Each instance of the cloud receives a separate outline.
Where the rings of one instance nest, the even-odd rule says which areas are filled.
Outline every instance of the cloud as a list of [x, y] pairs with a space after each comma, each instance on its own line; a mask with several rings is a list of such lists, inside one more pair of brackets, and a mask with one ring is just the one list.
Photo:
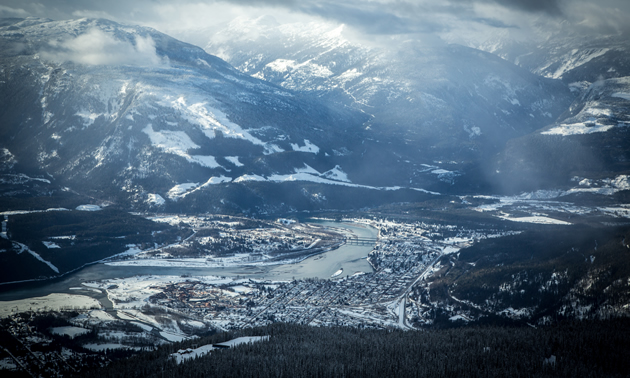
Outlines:
[[559, 16], [563, 14], [562, 13], [559, 0], [491, 0], [494, 2], [505, 7], [510, 8], [516, 9], [532, 13], [544, 13], [555, 16]]
[[443, 26], [427, 20], [419, 20], [403, 16], [398, 14], [396, 7], [386, 7], [381, 4], [369, 5], [363, 7], [359, 7], [354, 4], [343, 4], [335, 2], [318, 2], [300, 6], [299, 10], [305, 13], [318, 16], [328, 20], [332, 20], [343, 23], [352, 27], [358, 28], [369, 34], [405, 34], [423, 32], [434, 32], [443, 29]]
[[100, 18], [112, 20], [116, 18], [111, 14], [105, 11], [83, 10], [77, 10], [72, 12], [72, 16], [78, 18]]
[[[255, 17], [266, 14], [272, 15], [281, 23], [323, 20], [346, 24], [354, 32], [367, 38], [418, 33], [418, 38], [425, 38], [430, 34], [434, 37], [446, 38], [450, 42], [465, 43], [469, 41], [486, 39], [496, 33], [507, 29], [523, 38], [528, 38], [527, 34], [538, 33], [543, 36], [560, 29], [563, 33], [608, 34], [630, 29], [630, 1], [626, 0], [443, 0], [438, 2], [433, 0], [200, 0], [46, 0], [1, 0], [6, 8], [18, 10], [23, 9], [35, 16], [57, 19], [84, 17], [108, 18], [118, 22], [150, 26], [167, 33], [176, 34], [201, 45], [204, 38], [199, 30], [209, 31], [220, 24], [226, 24], [237, 16]], [[199, 35], [194, 38], [194, 29]]]
[[24, 18], [29, 16], [29, 13], [23, 9], [16, 8], [12, 8], [7, 6], [0, 5], [0, 18], [14, 17], [15, 18]]
[[60, 41], [51, 41], [45, 51], [40, 52], [40, 56], [44, 59], [60, 62], [71, 62], [89, 65], [121, 65], [154, 66], [162, 64], [162, 60], [156, 53], [155, 43], [150, 36], [144, 37], [136, 36], [134, 41], [118, 40], [112, 35], [97, 29], [91, 29], [87, 33], [71, 38]]

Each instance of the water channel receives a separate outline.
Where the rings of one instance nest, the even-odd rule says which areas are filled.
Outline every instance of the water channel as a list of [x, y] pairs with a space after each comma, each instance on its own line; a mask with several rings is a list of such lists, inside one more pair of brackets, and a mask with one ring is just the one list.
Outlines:
[[[131, 277], [138, 275], [179, 275], [202, 276], [206, 275], [232, 277], [264, 279], [278, 281], [286, 281], [294, 279], [313, 278], [329, 278], [343, 268], [343, 272], [334, 278], [340, 278], [360, 272], [371, 272], [372, 269], [366, 258], [373, 247], [372, 245], [354, 245], [344, 244], [340, 248], [310, 257], [298, 263], [258, 266], [213, 267], [204, 268], [170, 267], [114, 266], [103, 264], [97, 264], [86, 267], [61, 279], [44, 283], [33, 284], [5, 292], [0, 294], [0, 301], [6, 301], [45, 296], [52, 293], [67, 293], [78, 294], [69, 288], [81, 286], [81, 282]], [[317, 224], [335, 229], [349, 236], [368, 239], [376, 239], [378, 232], [374, 228], [354, 223], [326, 221], [310, 221]], [[107, 300], [104, 295], [92, 295], [99, 300]]]

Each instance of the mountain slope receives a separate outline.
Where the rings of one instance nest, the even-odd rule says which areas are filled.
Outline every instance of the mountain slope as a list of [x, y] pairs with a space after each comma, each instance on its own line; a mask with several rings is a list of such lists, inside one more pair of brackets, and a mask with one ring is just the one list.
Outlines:
[[[460, 46], [412, 41], [394, 41], [387, 47], [356, 43], [345, 38], [343, 26], [313, 23], [280, 25], [268, 16], [256, 19], [238, 18], [210, 37], [205, 51], [221, 56], [244, 73], [292, 89], [315, 94], [329, 101], [342, 103], [370, 114], [370, 120], [363, 125], [375, 139], [399, 144], [397, 150], [403, 160], [432, 164], [439, 161], [453, 161], [463, 164], [486, 158], [502, 149], [507, 140], [530, 133], [551, 123], [566, 110], [573, 98], [567, 86], [558, 81], [542, 78], [494, 56], [481, 51]], [[421, 166], [407, 173], [414, 180], [423, 178]], [[441, 169], [462, 171], [461, 165]]]
[[[196, 47], [178, 41], [149, 28], [124, 26], [105, 20], [87, 19], [57, 22], [39, 19], [25, 19], [0, 28], [2, 51], [2, 81], [0, 85], [2, 158], [6, 173], [23, 172], [42, 175], [77, 190], [97, 192], [99, 197], [159, 205], [166, 199], [174, 201], [232, 182], [264, 203], [270, 192], [256, 194], [246, 187], [297, 181], [353, 188], [357, 187], [343, 165], [363, 141], [361, 125], [367, 118], [361, 113], [321, 102], [242, 74], [223, 61]], [[251, 205], [246, 201], [236, 207]]]
[[506, 38], [481, 47], [544, 77], [559, 79], [566, 83], [577, 96], [573, 102], [556, 121], [541, 131], [510, 142], [506, 148], [488, 169], [490, 177], [509, 191], [538, 189], [570, 185], [569, 181], [613, 179], [619, 175], [630, 173], [630, 140], [628, 136], [630, 121], [630, 61], [628, 53], [630, 48], [627, 37], [623, 35], [592, 37], [560, 33], [542, 41], [535, 43], [511, 43]]

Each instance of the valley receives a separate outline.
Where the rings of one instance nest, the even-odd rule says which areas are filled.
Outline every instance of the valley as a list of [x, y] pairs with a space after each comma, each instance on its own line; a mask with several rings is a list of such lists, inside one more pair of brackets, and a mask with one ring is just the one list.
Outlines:
[[[87, 348], [95, 353], [107, 349], [126, 353], [196, 338], [214, 330], [232, 331], [271, 326], [279, 322], [315, 326], [384, 329], [442, 329], [474, 324], [548, 326], [566, 319], [600, 319], [627, 315], [627, 285], [630, 275], [626, 259], [630, 237], [629, 214], [625, 204], [591, 207], [566, 201], [564, 194], [539, 192], [515, 197], [466, 196], [436, 205], [430, 203], [400, 204], [371, 210], [360, 217], [329, 213], [310, 219], [296, 213], [272, 220], [216, 215], [144, 214], [156, 226], [166, 224], [189, 232], [180, 241], [160, 247], [138, 246], [54, 281], [12, 288], [0, 294], [5, 318], [21, 324], [22, 303], [41, 301], [33, 315], [66, 319], [61, 332], [97, 329], [88, 335], [77, 337], [72, 354]], [[32, 349], [56, 340], [49, 327], [37, 340], [26, 334]], [[76, 305], [54, 305], [51, 299], [62, 294], [75, 299]], [[353, 239], [374, 240], [373, 244], [353, 245]], [[96, 357], [89, 353], [76, 358], [84, 362]], [[332, 215], [344, 221], [325, 220]], [[613, 188], [602, 190], [613, 196]]]
[[[251, 375], [262, 365], [260, 376], [407, 376], [466, 376], [468, 369], [485, 376], [626, 376], [630, 309], [630, 79], [627, 31], [584, 37], [564, 24], [520, 29], [489, 18], [476, 19], [487, 27], [509, 29], [461, 45], [446, 34], [364, 34], [354, 25], [310, 17], [309, 23], [249, 14], [169, 35], [151, 26], [80, 16], [66, 18], [16, 17], [0, 18], [0, 372], [9, 376], [194, 376], [208, 368]], [[511, 38], [527, 29], [532, 39]]]

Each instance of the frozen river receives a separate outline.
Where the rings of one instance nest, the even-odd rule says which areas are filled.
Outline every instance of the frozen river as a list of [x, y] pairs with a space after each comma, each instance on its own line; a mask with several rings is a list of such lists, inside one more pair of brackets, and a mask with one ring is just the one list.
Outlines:
[[[207, 268], [169, 267], [113, 266], [102, 264], [97, 264], [86, 267], [61, 279], [47, 283], [35, 283], [8, 292], [0, 293], [0, 301], [15, 300], [43, 296], [53, 293], [78, 293], [71, 288], [80, 287], [82, 282], [91, 281], [97, 281], [114, 278], [124, 278], [139, 275], [182, 275], [201, 276], [205, 275], [265, 279], [279, 281], [308, 278], [329, 278], [343, 268], [343, 272], [334, 278], [340, 278], [359, 272], [371, 272], [372, 269], [366, 259], [373, 246], [364, 245], [360, 246], [346, 244], [337, 249], [310, 257], [298, 263], [260, 266], [211, 267]], [[377, 239], [377, 230], [370, 227], [348, 222], [316, 221], [317, 224], [336, 229], [350, 236], [367, 239]], [[99, 296], [95, 293], [91, 296], [103, 301], [108, 302], [104, 294]]]

